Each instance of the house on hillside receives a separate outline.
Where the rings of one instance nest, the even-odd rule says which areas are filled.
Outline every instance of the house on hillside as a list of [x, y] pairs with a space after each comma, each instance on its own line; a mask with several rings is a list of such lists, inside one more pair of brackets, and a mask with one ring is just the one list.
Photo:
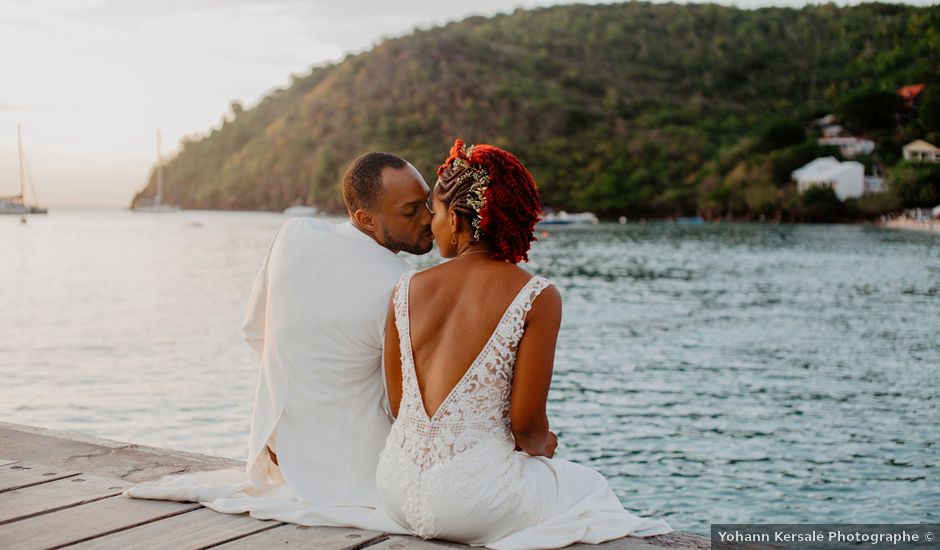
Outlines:
[[824, 137], [835, 137], [841, 135], [843, 129], [841, 125], [836, 124], [836, 116], [832, 114], [828, 114], [824, 116], [810, 121], [809, 127], [819, 129]]
[[836, 124], [830, 124], [822, 127], [822, 133], [825, 138], [832, 138], [840, 136], [843, 132], [843, 126]]
[[880, 175], [877, 174], [873, 175], [864, 175], [864, 195], [868, 195], [878, 193], [885, 191], [884, 184], [884, 178]]
[[856, 161], [847, 161], [841, 162], [832, 156], [818, 158], [791, 173], [791, 177], [797, 184], [797, 190], [801, 193], [812, 187], [828, 187], [833, 189], [837, 197], [842, 200], [859, 197], [865, 194], [865, 184], [864, 165]]
[[853, 136], [848, 136], [844, 137], [824, 137], [817, 140], [820, 145], [827, 145], [836, 146], [844, 157], [853, 158], [859, 155], [867, 155], [872, 153], [875, 148], [875, 143], [871, 140], [866, 138]]
[[909, 143], [903, 147], [903, 159], [915, 162], [931, 162], [935, 163], [940, 162], [940, 150], [934, 144], [919, 139]]

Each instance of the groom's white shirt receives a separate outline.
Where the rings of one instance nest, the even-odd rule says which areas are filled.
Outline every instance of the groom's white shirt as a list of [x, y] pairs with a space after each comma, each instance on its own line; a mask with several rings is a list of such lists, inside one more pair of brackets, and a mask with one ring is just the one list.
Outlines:
[[[258, 354], [261, 366], [252, 418], [247, 471], [256, 489], [283, 479], [297, 499], [325, 506], [376, 506], [375, 469], [391, 425], [384, 408], [385, 392], [381, 368], [385, 321], [391, 293], [401, 274], [410, 269], [406, 262], [349, 223], [335, 224], [309, 218], [297, 218], [284, 222], [266, 257], [252, 289], [243, 328], [245, 338]], [[280, 464], [274, 466], [265, 450], [270, 441]]]

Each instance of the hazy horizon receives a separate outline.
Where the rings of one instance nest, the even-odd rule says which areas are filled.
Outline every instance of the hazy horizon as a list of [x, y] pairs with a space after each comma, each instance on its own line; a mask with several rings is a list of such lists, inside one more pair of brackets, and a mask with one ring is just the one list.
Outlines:
[[[511, 3], [485, 0], [470, 7], [419, 0], [397, 4], [394, 13], [380, 13], [367, 2], [353, 1], [338, 5], [285, 1], [235, 0], [168, 1], [159, 5], [111, 0], [53, 0], [35, 4], [19, 0], [0, 0], [0, 46], [6, 52], [21, 52], [0, 61], [6, 84], [0, 94], [0, 196], [14, 194], [18, 191], [16, 123], [22, 123], [23, 143], [40, 204], [53, 208], [111, 208], [128, 206], [135, 192], [144, 186], [156, 158], [156, 131], [162, 130], [164, 156], [171, 157], [182, 137], [205, 134], [220, 123], [234, 100], [249, 108], [276, 88], [288, 86], [292, 75], [308, 73], [312, 67], [341, 60], [346, 54], [366, 51], [382, 40], [474, 15], [492, 15], [527, 8], [560, 4], [550, 0], [518, 0]], [[744, 8], [775, 6], [801, 7], [816, 2], [788, 1], [724, 1], [716, 3]], [[900, 3], [925, 6], [937, 3], [918, 0]], [[36, 202], [28, 186], [27, 201]], [[860, 2], [835, 2], [843, 6]]]

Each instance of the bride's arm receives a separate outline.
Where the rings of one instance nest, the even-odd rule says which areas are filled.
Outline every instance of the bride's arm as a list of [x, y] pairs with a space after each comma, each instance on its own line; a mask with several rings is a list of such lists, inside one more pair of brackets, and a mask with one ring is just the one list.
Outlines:
[[390, 304], [386, 319], [384, 349], [384, 364], [386, 388], [391, 415], [397, 419], [402, 395], [402, 375], [399, 336], [395, 321], [394, 292]]
[[560, 325], [562, 309], [560, 295], [555, 286], [551, 285], [544, 289], [534, 302], [532, 308], [527, 315], [525, 330], [517, 351], [510, 402], [510, 417], [511, 427], [517, 446], [530, 455], [553, 457], [557, 444], [555, 434], [550, 431], [546, 410], [546, 402], [551, 381], [556, 342]]

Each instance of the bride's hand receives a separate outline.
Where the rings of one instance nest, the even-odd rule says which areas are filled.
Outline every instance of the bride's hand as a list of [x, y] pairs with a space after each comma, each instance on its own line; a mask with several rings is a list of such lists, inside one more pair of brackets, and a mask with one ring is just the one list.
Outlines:
[[543, 436], [526, 436], [524, 440], [519, 437], [523, 434], [516, 434], [516, 441], [515, 450], [527, 453], [531, 456], [544, 456], [551, 459], [554, 456], [558, 443], [557, 435], [551, 430], [546, 430]]
[[545, 437], [545, 441], [540, 450], [533, 452], [528, 451], [524, 449], [517, 443], [516, 450], [526, 452], [532, 456], [544, 456], [551, 459], [554, 456], [558, 443], [557, 435], [549, 429]]
[[549, 458], [553, 457], [558, 444], [558, 440], [557, 436], [553, 431], [549, 430], [547, 440], [545, 446], [541, 455]]

